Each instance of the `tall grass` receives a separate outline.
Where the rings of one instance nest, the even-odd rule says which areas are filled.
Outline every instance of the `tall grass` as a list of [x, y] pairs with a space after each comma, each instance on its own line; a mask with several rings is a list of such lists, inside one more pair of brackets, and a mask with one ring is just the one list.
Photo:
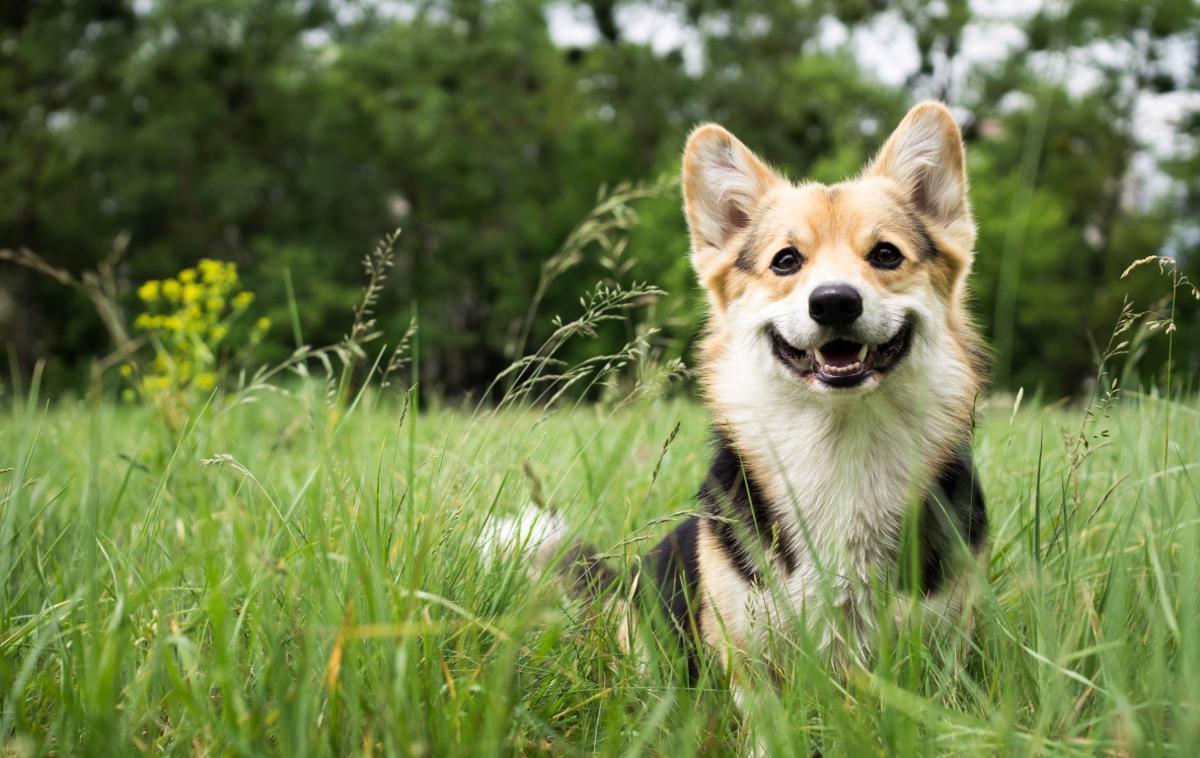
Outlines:
[[[527, 503], [535, 484], [592, 541], [622, 556], [670, 527], [661, 518], [689, 510], [708, 455], [707, 414], [688, 400], [648, 397], [619, 406], [581, 406], [549, 411], [515, 403], [496, 410], [435, 407], [416, 415], [399, 390], [366, 389], [334, 427], [323, 423], [324, 392], [277, 393], [194, 419], [178, 437], [166, 434], [147, 409], [96, 402], [43, 403], [35, 386], [12, 397], [0, 421], [0, 735], [8, 754], [160, 752], [198, 754], [721, 753], [760, 742], [774, 753], [857, 755], [867, 752], [1187, 753], [1200, 739], [1200, 401], [1130, 393], [1100, 413], [998, 401], [981, 412], [976, 454], [995, 530], [974, 629], [938, 642], [896, 627], [884, 630], [867, 666], [833, 677], [799, 638], [781, 678], [750, 690], [752, 719], [743, 728], [718, 675], [683, 687], [668, 648], [651, 640], [641, 661], [621, 655], [612, 628], [562, 601], [553, 582], [528, 575], [515, 561], [485, 562], [474, 546], [489, 517]], [[1173, 418], [1166, 465], [1160, 435]]]

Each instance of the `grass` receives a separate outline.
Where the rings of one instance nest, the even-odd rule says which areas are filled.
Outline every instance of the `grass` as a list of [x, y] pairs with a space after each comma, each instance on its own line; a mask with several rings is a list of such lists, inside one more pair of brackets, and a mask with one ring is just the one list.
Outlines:
[[[402, 392], [372, 391], [345, 413], [330, 413], [319, 387], [207, 412], [173, 434], [146, 407], [14, 397], [0, 423], [0, 754], [172, 754], [720, 754], [761, 743], [772, 754], [1190, 754], [1200, 737], [1200, 401], [1129, 395], [1105, 413], [994, 401], [982, 410], [975, 451], [993, 522], [992, 550], [973, 633], [940, 643], [904, 629], [884, 629], [871, 667], [834, 679], [798, 643], [776, 686], [750, 687], [752, 718], [743, 728], [718, 676], [706, 676], [695, 689], [681, 686], [668, 653], [651, 642], [640, 662], [619, 653], [613, 628], [562, 602], [552, 582], [528, 578], [515, 562], [485, 563], [474, 546], [489, 514], [512, 512], [535, 492], [558, 505], [591, 541], [624, 552], [663, 533], [674, 515], [691, 510], [708, 455], [708, 415], [691, 400], [641, 400], [618, 410], [583, 406], [545, 414], [526, 409], [471, 412], [442, 407], [406, 414]], [[1162, 429], [1172, 419], [1165, 467]]]

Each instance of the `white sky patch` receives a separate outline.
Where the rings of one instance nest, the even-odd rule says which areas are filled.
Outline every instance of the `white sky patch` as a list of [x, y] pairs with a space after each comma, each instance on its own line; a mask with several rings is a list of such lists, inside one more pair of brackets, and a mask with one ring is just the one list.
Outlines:
[[841, 21], [831, 16], [825, 16], [818, 22], [817, 31], [817, 45], [819, 49], [828, 50], [835, 49], [845, 44], [849, 37], [849, 30]]
[[590, 11], [579, 5], [560, 2], [547, 6], [545, 13], [552, 40], [560, 47], [587, 47], [599, 42], [599, 34]]
[[1179, 184], [1159, 168], [1158, 161], [1187, 155], [1196, 151], [1198, 136], [1183, 131], [1180, 121], [1191, 111], [1200, 109], [1200, 93], [1193, 90], [1160, 94], [1143, 93], [1139, 96], [1133, 128], [1134, 136], [1147, 148], [1134, 157], [1127, 200], [1138, 207], [1147, 208], [1158, 199], [1178, 191]]
[[985, 16], [996, 19], [1006, 19], [1013, 22], [1026, 20], [1044, 7], [1046, 3], [1042, 0], [971, 0], [970, 7], [974, 16]]
[[[616, 14], [617, 25], [625, 39], [636, 44], [646, 45], [660, 56], [677, 50], [682, 54], [686, 70], [695, 75], [702, 68], [703, 44], [699, 34], [682, 16], [682, 11], [671, 12], [652, 5], [623, 5], [618, 7]], [[589, 9], [567, 2], [557, 2], [547, 6], [545, 13], [551, 37], [555, 44], [561, 47], [586, 47], [600, 42], [600, 36]]]
[[1026, 35], [1019, 25], [1007, 20], [1003, 20], [990, 17], [979, 17], [977, 21], [967, 25], [963, 30], [962, 47], [967, 59], [974, 65], [992, 65], [1001, 63], [1026, 43]]
[[848, 42], [858, 63], [883, 83], [893, 86], [900, 86], [919, 69], [920, 61], [915, 31], [904, 22], [897, 12], [885, 11], [871, 19], [869, 23], [855, 27], [850, 33]]
[[675, 50], [681, 51], [687, 70], [692, 73], [700, 72], [702, 64], [702, 41], [695, 29], [686, 23], [681, 11], [667, 12], [649, 5], [623, 5], [618, 8], [616, 20], [628, 40], [649, 46], [656, 54], [662, 55]]

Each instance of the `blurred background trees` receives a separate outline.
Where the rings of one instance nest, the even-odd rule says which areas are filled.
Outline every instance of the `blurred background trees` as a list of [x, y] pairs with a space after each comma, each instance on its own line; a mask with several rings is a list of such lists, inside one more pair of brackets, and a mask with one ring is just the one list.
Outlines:
[[[377, 237], [402, 226], [396, 268], [380, 310], [381, 326], [398, 336], [419, 311], [422, 380], [449, 396], [479, 390], [521, 350], [523, 324], [541, 271], [605, 187], [673, 174], [686, 133], [697, 121], [718, 120], [791, 176], [835, 181], [858, 169], [913, 100], [939, 96], [952, 105], [966, 133], [980, 236], [975, 274], [976, 311], [996, 351], [996, 384], [1061, 395], [1081, 391], [1128, 295], [1146, 308], [1168, 291], [1148, 268], [1122, 281], [1119, 274], [1138, 257], [1165, 253], [1200, 280], [1200, 62], [1200, 9], [1190, 0], [1039, 3], [777, 0], [593, 0], [582, 2], [450, 0], [61, 0], [0, 3], [0, 248], [28, 248], [70, 272], [90, 271], [124, 243], [116, 281], [132, 305], [138, 281], [166, 276], [204, 257], [235, 261], [275, 325], [263, 345], [277, 356], [292, 350], [285, 279], [295, 287], [304, 339], [323, 344], [341, 336], [361, 285], [361, 258]], [[619, 260], [598, 250], [550, 284], [527, 345], [549, 332], [551, 314], [577, 311], [579, 295], [597, 281], [650, 281], [671, 294], [640, 316], [660, 328], [658, 347], [685, 357], [702, 317], [702, 301], [690, 276], [678, 193], [667, 192], [637, 205], [641, 218]], [[52, 386], [64, 389], [79, 381], [89, 360], [112, 346], [87, 297], [25, 269], [0, 262], [0, 336], [24, 370], [45, 357]], [[1181, 329], [1175, 340], [1176, 377], [1200, 369], [1200, 329]], [[1165, 345], [1152, 344], [1140, 356], [1135, 379], [1158, 381], [1166, 359]], [[627, 334], [602, 332], [590, 349], [614, 350]], [[1179, 301], [1177, 319], [1197, 325], [1196, 303]]]

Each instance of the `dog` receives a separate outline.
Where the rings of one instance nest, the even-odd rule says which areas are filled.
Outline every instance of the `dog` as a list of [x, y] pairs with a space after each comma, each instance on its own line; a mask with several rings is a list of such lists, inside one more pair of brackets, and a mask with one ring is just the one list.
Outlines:
[[985, 351], [967, 309], [967, 285], [976, 232], [968, 200], [964, 149], [960, 129], [944, 104], [927, 102], [914, 106], [859, 176], [838, 184], [792, 183], [764, 163], [728, 131], [714, 123], [696, 127], [687, 141], [682, 163], [682, 186], [693, 267], [710, 305], [698, 372], [716, 432], [715, 453], [698, 496], [700, 508], [643, 557], [630, 580], [580, 544], [569, 544], [567, 525], [555, 514], [531, 511], [500, 526], [495, 541], [521, 544], [541, 564], [558, 560], [579, 591], [596, 595], [623, 584], [608, 605], [640, 613], [629, 587], [654, 604], [680, 635], [692, 660], [707, 647], [728, 671], [738, 654], [753, 652], [781, 625], [802, 617], [822, 649], [837, 648], [844, 661], [861, 655], [880, 614], [872, 612], [884, 589], [953, 620], [963, 608], [971, 578], [986, 555], [987, 514], [971, 457], [974, 404], [985, 383]]

